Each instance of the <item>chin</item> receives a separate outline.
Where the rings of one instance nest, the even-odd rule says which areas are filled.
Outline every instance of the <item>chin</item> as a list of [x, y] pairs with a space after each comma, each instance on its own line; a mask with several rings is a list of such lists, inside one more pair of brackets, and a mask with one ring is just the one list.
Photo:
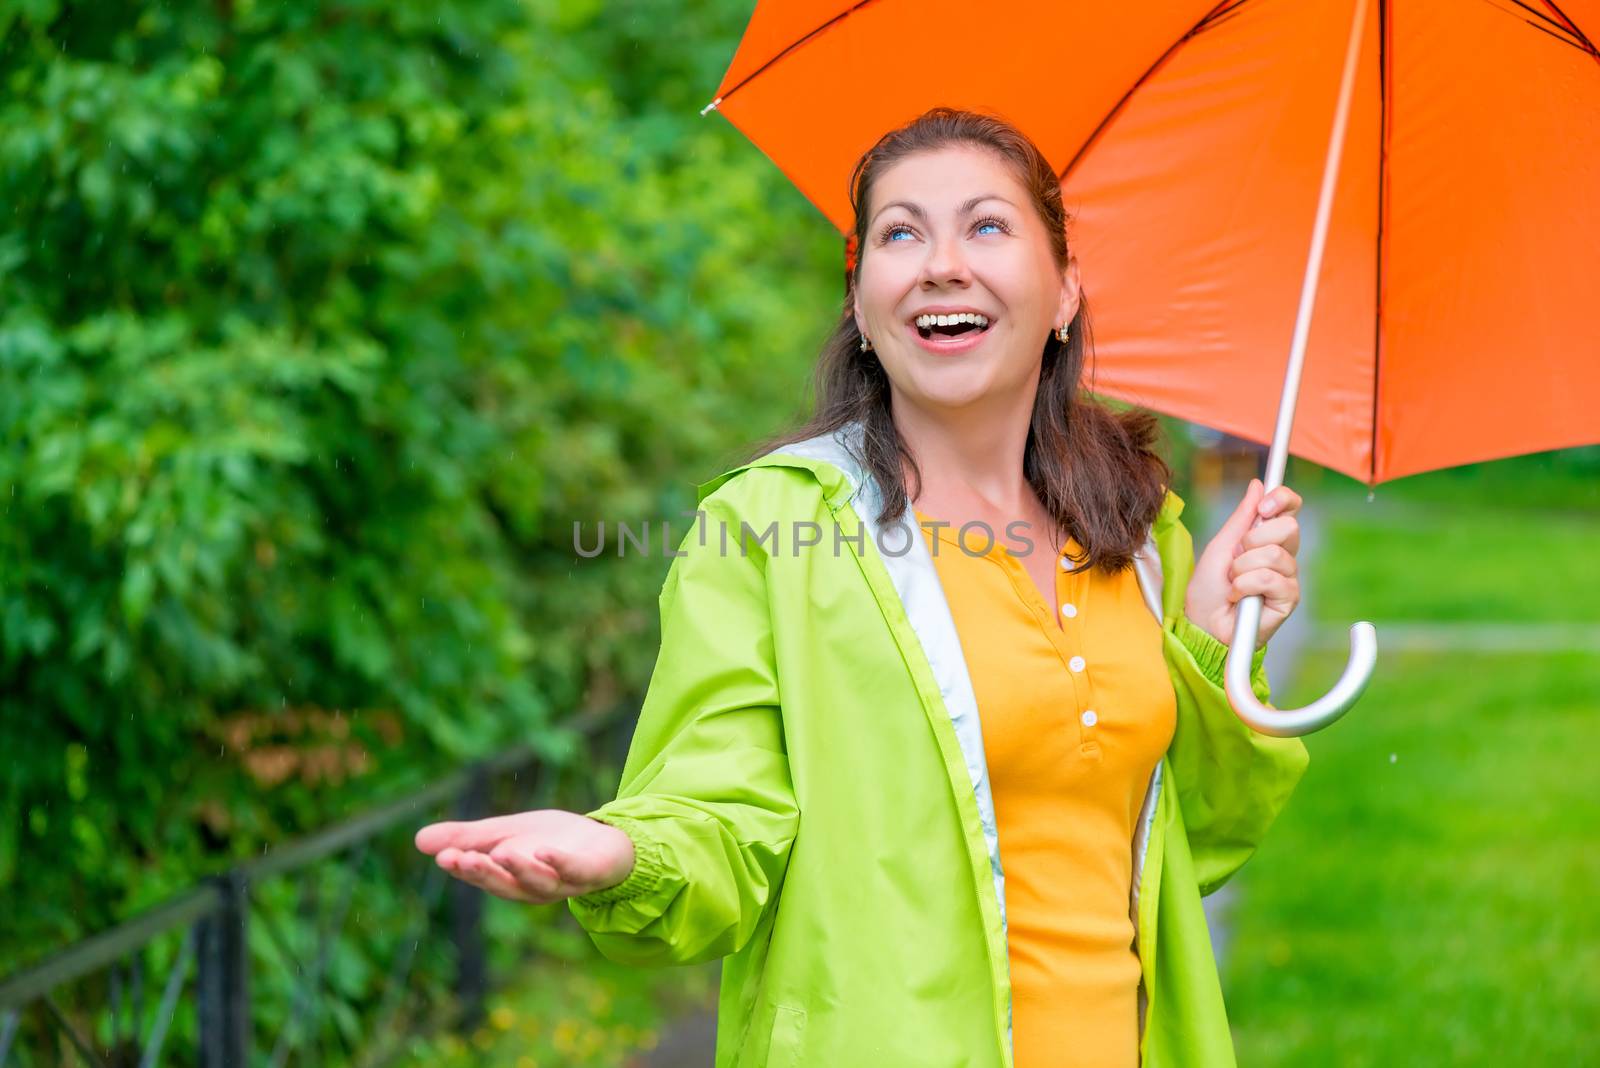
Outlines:
[[961, 409], [983, 401], [994, 392], [992, 380], [988, 374], [955, 373], [944, 375], [925, 376], [918, 382], [917, 401], [926, 407], [948, 409]]

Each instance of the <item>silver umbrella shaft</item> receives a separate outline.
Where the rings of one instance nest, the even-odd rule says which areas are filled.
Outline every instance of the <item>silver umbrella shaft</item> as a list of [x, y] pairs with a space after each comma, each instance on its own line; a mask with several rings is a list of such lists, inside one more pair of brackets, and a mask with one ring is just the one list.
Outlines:
[[[1250, 669], [1259, 631], [1263, 596], [1252, 595], [1239, 600], [1235, 628], [1225, 667], [1225, 689], [1237, 715], [1257, 732], [1286, 738], [1311, 733], [1332, 723], [1351, 708], [1371, 680], [1377, 656], [1376, 631], [1370, 622], [1360, 621], [1350, 626], [1350, 656], [1340, 680], [1322, 697], [1301, 709], [1270, 709], [1256, 698], [1250, 686]], [[1305, 353], [1309, 335], [1350, 109], [1365, 20], [1370, 0], [1356, 0], [1332, 132], [1323, 175], [1313, 235], [1265, 478], [1264, 493], [1282, 485]]]

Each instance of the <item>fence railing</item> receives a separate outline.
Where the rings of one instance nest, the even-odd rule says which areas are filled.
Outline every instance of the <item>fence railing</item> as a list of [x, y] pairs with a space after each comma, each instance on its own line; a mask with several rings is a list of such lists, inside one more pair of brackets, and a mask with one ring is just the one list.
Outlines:
[[[448, 1026], [466, 1030], [478, 1025], [490, 984], [484, 929], [485, 892], [450, 877], [413, 848], [412, 833], [431, 818], [469, 819], [530, 807], [557, 788], [552, 769], [526, 747], [474, 764], [418, 792], [235, 867], [0, 981], [0, 1068], [79, 1063], [110, 1068], [193, 1065], [197, 1068], [282, 1067], [295, 1057], [302, 1063], [340, 1063], [368, 1068], [392, 1059], [404, 1037]], [[589, 741], [615, 751], [632, 718], [620, 713], [579, 728]], [[375, 910], [359, 890], [382, 880], [384, 906]], [[352, 932], [348, 922], [367, 905], [367, 922]]]

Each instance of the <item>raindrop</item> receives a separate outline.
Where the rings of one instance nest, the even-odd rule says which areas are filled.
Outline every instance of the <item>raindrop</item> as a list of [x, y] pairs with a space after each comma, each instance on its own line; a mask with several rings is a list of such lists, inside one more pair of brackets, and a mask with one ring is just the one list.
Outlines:
[[1397, 753], [1391, 753], [1389, 757], [1389, 762], [1394, 765], [1397, 761]]
[[1375, 490], [1369, 488], [1369, 491], [1366, 498], [1367, 503], [1372, 503], [1374, 499], [1375, 495]]

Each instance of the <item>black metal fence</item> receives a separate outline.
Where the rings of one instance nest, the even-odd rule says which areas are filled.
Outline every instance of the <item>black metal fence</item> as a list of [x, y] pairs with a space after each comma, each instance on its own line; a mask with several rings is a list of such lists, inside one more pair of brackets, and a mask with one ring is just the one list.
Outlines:
[[[552, 804], [582, 787], [524, 748], [478, 763], [405, 798], [242, 864], [0, 982], [0, 1068], [78, 1064], [124, 1068], [176, 1065], [216, 1068], [302, 1063], [373, 1066], [394, 1061], [408, 1036], [477, 1026], [491, 982], [482, 891], [450, 877], [413, 847], [415, 828], [438, 818], [466, 819]], [[632, 723], [626, 716], [611, 716], [583, 732], [614, 756]]]

